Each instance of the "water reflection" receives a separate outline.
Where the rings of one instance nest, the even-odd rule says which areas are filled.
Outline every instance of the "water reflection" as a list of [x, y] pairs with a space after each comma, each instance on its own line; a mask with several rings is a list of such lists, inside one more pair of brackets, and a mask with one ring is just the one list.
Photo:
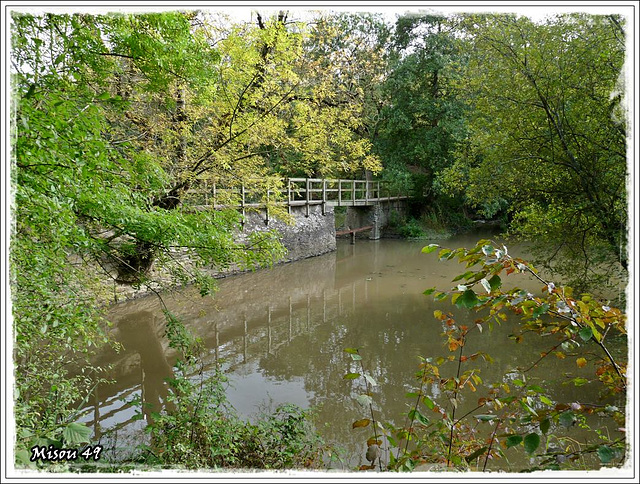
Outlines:
[[[453, 263], [439, 263], [436, 258], [421, 254], [422, 242], [385, 240], [359, 241], [355, 245], [339, 244], [335, 253], [222, 280], [214, 298], [201, 298], [191, 289], [163, 296], [166, 304], [206, 345], [205, 367], [221, 361], [230, 378], [229, 399], [238, 412], [248, 417], [286, 402], [317, 408], [319, 427], [326, 440], [346, 449], [349, 467], [365, 464], [363, 443], [369, 429], [351, 429], [351, 422], [368, 415], [353, 398], [363, 390], [361, 381], [342, 379], [345, 373], [359, 370], [343, 351], [347, 347], [359, 347], [366, 370], [379, 383], [374, 392], [374, 409], [385, 421], [402, 424], [410, 401], [403, 396], [412, 389], [419, 356], [435, 358], [449, 354], [443, 344], [441, 323], [433, 318], [434, 309], [453, 312], [460, 323], [472, 324], [475, 315], [426, 298], [421, 293], [430, 286], [447, 287], [463, 266]], [[108, 317], [114, 322], [114, 336], [125, 347], [121, 353], [104, 352], [99, 363], [112, 363], [114, 384], [99, 387], [94, 401], [83, 417], [99, 436], [102, 428], [116, 426], [123, 431], [140, 428], [135, 419], [135, 408], [124, 400], [136, 397], [142, 399], [145, 419], [168, 403], [165, 379], [171, 376], [175, 357], [164, 337], [164, 320], [158, 298], [146, 298], [115, 306]], [[556, 344], [530, 336], [518, 346], [509, 335], [517, 331], [517, 320], [507, 322], [490, 335], [478, 335], [469, 341], [469, 352], [486, 351], [496, 360], [491, 365], [479, 359], [473, 363], [484, 382], [500, 381], [506, 372], [531, 363], [532, 357]], [[529, 376], [532, 380], [570, 373], [579, 376], [589, 373], [569, 361], [546, 358]], [[576, 388], [557, 384], [552, 390], [558, 400], [573, 401]], [[483, 393], [481, 387], [476, 394], [463, 394], [461, 408], [473, 408]], [[596, 401], [598, 396], [589, 384], [579, 388], [581, 401]], [[477, 236], [447, 242], [455, 246], [474, 246]], [[443, 398], [436, 386], [430, 388], [432, 399]], [[443, 366], [442, 372], [455, 371], [452, 364]]]

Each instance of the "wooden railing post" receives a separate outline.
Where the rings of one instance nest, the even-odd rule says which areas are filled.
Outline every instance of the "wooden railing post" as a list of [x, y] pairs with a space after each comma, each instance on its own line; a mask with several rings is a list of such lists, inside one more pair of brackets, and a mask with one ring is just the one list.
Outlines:
[[342, 181], [340, 178], [338, 181], [338, 206], [341, 206], [342, 204]]
[[244, 181], [241, 186], [241, 205], [242, 215], [242, 219], [241, 223], [244, 228], [245, 220], [245, 188]]
[[326, 216], [326, 180], [324, 177], [322, 180], [322, 214]]
[[308, 178], [305, 179], [306, 187], [306, 191], [305, 195], [306, 203], [306, 217], [310, 216], [309, 215], [309, 211], [310, 193], [310, 183]]
[[265, 225], [269, 226], [268, 225], [269, 223], [269, 207], [270, 191], [271, 190], [267, 189], [266, 199], [265, 208]]
[[357, 181], [353, 180], [351, 181], [352, 187], [352, 205], [355, 206], [355, 196], [356, 192], [355, 188], [356, 182]]
[[289, 179], [287, 179], [287, 199], [288, 213], [291, 214], [291, 180]]

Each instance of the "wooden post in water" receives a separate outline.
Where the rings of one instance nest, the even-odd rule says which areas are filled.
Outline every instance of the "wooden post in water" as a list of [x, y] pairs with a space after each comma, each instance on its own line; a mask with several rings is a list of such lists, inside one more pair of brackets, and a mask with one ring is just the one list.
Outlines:
[[356, 234], [355, 230], [352, 230], [350, 233], [350, 243], [351, 245], [355, 245]]

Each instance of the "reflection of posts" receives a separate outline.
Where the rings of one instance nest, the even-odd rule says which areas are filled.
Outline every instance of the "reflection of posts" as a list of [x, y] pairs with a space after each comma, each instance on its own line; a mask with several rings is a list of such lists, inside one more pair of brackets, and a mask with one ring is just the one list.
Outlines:
[[173, 377], [172, 366], [168, 363], [164, 349], [155, 330], [156, 316], [150, 311], [141, 311], [126, 316], [117, 323], [120, 331], [120, 340], [126, 353], [132, 352], [140, 354], [142, 397], [142, 411], [147, 421], [151, 422], [151, 412], [160, 411], [163, 406], [167, 407], [168, 390], [165, 380]]
[[292, 299], [290, 295], [289, 297], [289, 318], [288, 337], [288, 341], [291, 342], [292, 338]]
[[271, 321], [271, 308], [269, 305], [267, 308], [267, 340], [268, 338], [267, 347], [267, 354], [271, 354], [272, 348], [272, 342]]

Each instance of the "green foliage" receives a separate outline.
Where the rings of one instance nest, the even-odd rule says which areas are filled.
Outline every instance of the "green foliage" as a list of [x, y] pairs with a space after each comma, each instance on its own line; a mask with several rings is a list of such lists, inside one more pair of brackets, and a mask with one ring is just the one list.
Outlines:
[[458, 141], [464, 137], [463, 105], [452, 91], [452, 82], [460, 75], [463, 62], [459, 42], [455, 35], [453, 26], [447, 18], [428, 15], [408, 15], [399, 18], [396, 24], [394, 59], [391, 65], [391, 71], [384, 84], [384, 90], [386, 103], [381, 114], [382, 122], [376, 142], [376, 149], [380, 154], [386, 167], [393, 166], [407, 166], [420, 167], [427, 177], [423, 183], [428, 191], [432, 191], [433, 175], [452, 162], [452, 153]]
[[[174, 378], [169, 381], [171, 392], [169, 398], [170, 407], [154, 415], [146, 430], [152, 435], [151, 447], [143, 447], [143, 461], [152, 466], [194, 469], [218, 469], [227, 468], [268, 469], [313, 468], [321, 465], [323, 443], [311, 424], [312, 414], [293, 405], [280, 405], [272, 414], [261, 416], [256, 423], [247, 422], [237, 416], [226, 398], [226, 379], [218, 367], [206, 375], [195, 364], [196, 359], [178, 361]], [[176, 340], [185, 341], [181, 336]]]
[[601, 285], [604, 279], [623, 276], [627, 265], [626, 118], [623, 94], [624, 22], [620, 17], [579, 14], [559, 15], [537, 24], [525, 17], [491, 14], [463, 16], [459, 24], [468, 40], [470, 62], [458, 87], [471, 107], [468, 113], [469, 135], [466, 145], [459, 147], [455, 164], [440, 172], [441, 183], [451, 193], [457, 193], [487, 216], [507, 210], [511, 215], [510, 231], [538, 248], [537, 258], [546, 268], [560, 271], [574, 283]]

